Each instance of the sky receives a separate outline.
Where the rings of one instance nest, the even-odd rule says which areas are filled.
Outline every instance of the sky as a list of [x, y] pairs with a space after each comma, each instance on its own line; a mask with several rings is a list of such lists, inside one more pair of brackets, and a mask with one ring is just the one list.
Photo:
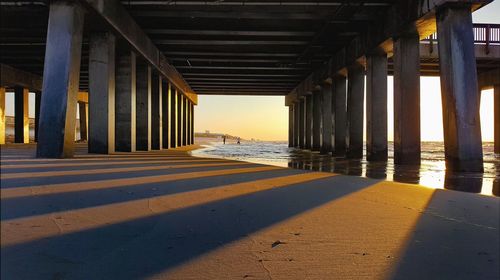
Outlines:
[[[199, 95], [199, 105], [195, 107], [195, 129], [198, 133], [207, 131], [228, 134], [242, 137], [244, 139], [256, 139], [276, 141], [286, 141], [288, 136], [288, 108], [284, 104], [284, 97], [269, 96], [265, 97], [249, 96], [215, 96]], [[421, 133], [422, 141], [443, 141], [443, 135], [440, 82], [438, 77], [421, 77]], [[481, 117], [482, 137], [483, 141], [493, 141], [493, 90], [482, 91], [480, 113]], [[495, 1], [473, 13], [473, 22], [478, 23], [500, 23], [500, 0]], [[388, 79], [388, 139], [393, 140], [393, 80], [391, 75]]]
[[[280, 96], [268, 96], [264, 97], [250, 96], [216, 96], [198, 95], [199, 103], [195, 108], [195, 132], [202, 132], [209, 131], [215, 133], [224, 133], [248, 139], [255, 139], [275, 141], [286, 141], [288, 137], [288, 107], [285, 106], [284, 97]], [[422, 141], [443, 141], [443, 136], [441, 102], [439, 78], [433, 77], [421, 77], [421, 127]], [[493, 90], [482, 91], [481, 100], [481, 124], [483, 141], [493, 141]], [[500, 0], [496, 0], [485, 7], [473, 13], [473, 22], [478, 23], [495, 23], [500, 24]], [[388, 81], [388, 139], [393, 140], [393, 79], [389, 76]], [[12, 93], [6, 93], [6, 115], [13, 116], [14, 97]], [[34, 94], [30, 93], [29, 109], [30, 117], [34, 117]]]

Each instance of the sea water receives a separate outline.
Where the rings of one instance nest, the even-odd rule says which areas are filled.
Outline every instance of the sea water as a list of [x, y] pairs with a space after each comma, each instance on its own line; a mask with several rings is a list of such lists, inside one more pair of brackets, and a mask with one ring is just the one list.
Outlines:
[[499, 195], [500, 173], [500, 157], [493, 152], [493, 143], [483, 143], [484, 173], [457, 173], [447, 172], [445, 167], [443, 142], [422, 142], [421, 165], [395, 165], [393, 159], [393, 142], [389, 143], [389, 158], [387, 162], [369, 162], [365, 160], [366, 156], [359, 160], [351, 160], [344, 158], [331, 156], [294, 148], [289, 148], [287, 142], [242, 141], [241, 144], [232, 143], [224, 144], [217, 142], [213, 142], [204, 146], [204, 148], [193, 152], [194, 156], [210, 157], [230, 159], [277, 166], [343, 174], [395, 181], [412, 184], [418, 184], [433, 188], [442, 188], [479, 193], [487, 195]]

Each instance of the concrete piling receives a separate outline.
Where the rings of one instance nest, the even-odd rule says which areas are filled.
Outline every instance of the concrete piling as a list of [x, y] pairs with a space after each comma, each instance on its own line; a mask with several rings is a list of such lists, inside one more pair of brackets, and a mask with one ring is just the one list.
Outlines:
[[479, 113], [480, 100], [478, 86], [471, 9], [469, 4], [450, 4], [440, 8], [436, 15], [438, 38], [438, 46], [440, 62], [440, 70], [444, 131], [445, 155], [447, 168], [451, 171], [462, 171], [479, 172], [483, 170], [483, 161], [481, 131]]
[[37, 152], [37, 157], [47, 158], [73, 157], [74, 147], [77, 97], [79, 85], [83, 24], [84, 20], [84, 10], [77, 1], [52, 1], [50, 5], [44, 64], [42, 93], [38, 139]]

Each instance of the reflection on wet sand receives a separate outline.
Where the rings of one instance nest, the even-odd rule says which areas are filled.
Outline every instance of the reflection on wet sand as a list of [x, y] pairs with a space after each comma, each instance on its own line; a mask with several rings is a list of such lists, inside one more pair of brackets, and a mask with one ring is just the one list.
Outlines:
[[[418, 184], [434, 188], [443, 188], [452, 190], [500, 196], [500, 180], [497, 175], [493, 178], [482, 173], [461, 173], [444, 171], [444, 162], [438, 160], [434, 161], [424, 161], [419, 165], [394, 165], [392, 158], [388, 161], [377, 161], [369, 162], [363, 159], [350, 159], [318, 154], [320, 153], [291, 149], [288, 167], [292, 168], [326, 172], [332, 172], [340, 174], [356, 176], [362, 176], [370, 178], [390, 180], [403, 183]], [[485, 165], [492, 169], [500, 170], [498, 161], [486, 162]]]

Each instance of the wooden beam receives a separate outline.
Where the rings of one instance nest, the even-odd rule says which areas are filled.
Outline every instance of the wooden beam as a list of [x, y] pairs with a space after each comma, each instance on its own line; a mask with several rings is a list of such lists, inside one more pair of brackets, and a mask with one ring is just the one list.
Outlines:
[[42, 77], [22, 70], [17, 69], [8, 65], [0, 64], [0, 87], [7, 87], [11, 88], [16, 86], [26, 88], [32, 91], [42, 91]]
[[190, 87], [179, 72], [173, 66], [169, 64], [166, 58], [154, 44], [151, 40], [125, 9], [119, 1], [115, 0], [80, 0], [93, 10], [104, 19], [114, 31], [127, 41], [135, 51], [143, 57], [166, 78], [181, 92], [190, 100], [197, 105], [197, 100], [196, 93]]
[[378, 49], [382, 50], [391, 56], [392, 52], [392, 38], [397, 37], [409, 31], [418, 31], [422, 40], [436, 31], [435, 18], [435, 14], [438, 7], [452, 3], [469, 3], [474, 11], [483, 5], [489, 4], [492, 0], [436, 0], [434, 1], [412, 1], [410, 6], [407, 2], [401, 3], [396, 1], [378, 25], [370, 26], [366, 31], [355, 38], [347, 45], [336, 53], [320, 67], [313, 72], [294, 89], [289, 93], [292, 97], [297, 98], [312, 91], [315, 86], [322, 83], [327, 79], [332, 77], [340, 72], [345, 72], [346, 67], [358, 62], [364, 63], [364, 55], [369, 52]]

